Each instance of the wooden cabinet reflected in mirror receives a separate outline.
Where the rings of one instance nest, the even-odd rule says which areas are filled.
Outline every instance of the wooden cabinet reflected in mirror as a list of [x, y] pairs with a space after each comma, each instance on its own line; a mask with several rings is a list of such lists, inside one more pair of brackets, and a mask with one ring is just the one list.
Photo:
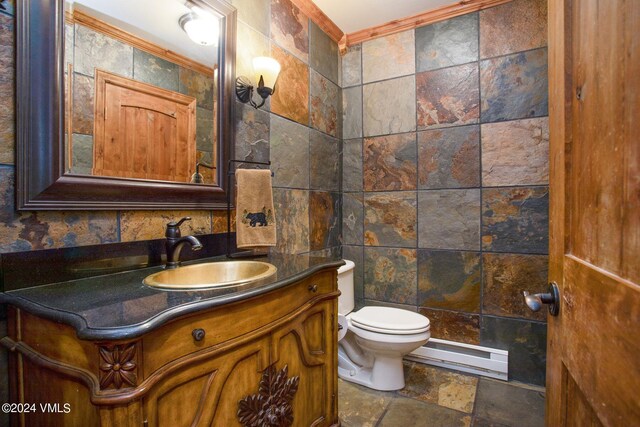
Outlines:
[[[18, 176], [18, 203], [21, 209], [105, 209], [212, 208], [224, 206], [227, 158], [231, 150], [232, 77], [234, 72], [236, 11], [223, 0], [114, 0], [74, 0], [30, 3], [18, 0], [25, 13], [19, 21], [17, 51], [18, 83], [19, 110], [18, 115], [18, 161], [21, 166]], [[186, 34], [191, 21], [204, 22], [204, 31], [194, 36]]]

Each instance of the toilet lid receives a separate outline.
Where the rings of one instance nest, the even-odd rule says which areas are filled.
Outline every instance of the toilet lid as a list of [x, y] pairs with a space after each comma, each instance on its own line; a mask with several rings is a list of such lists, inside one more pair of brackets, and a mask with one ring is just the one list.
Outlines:
[[428, 318], [417, 313], [406, 310], [386, 307], [367, 306], [350, 315], [350, 320], [354, 326], [367, 330], [375, 332], [394, 334], [416, 334], [425, 332], [429, 330], [430, 323]]

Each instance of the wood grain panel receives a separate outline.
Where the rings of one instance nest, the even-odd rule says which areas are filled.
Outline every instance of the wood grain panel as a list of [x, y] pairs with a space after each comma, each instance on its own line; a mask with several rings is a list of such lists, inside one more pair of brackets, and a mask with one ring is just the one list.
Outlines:
[[[258, 384], [262, 370], [268, 366], [268, 339], [264, 338], [249, 343], [234, 351], [221, 354], [183, 370], [175, 375], [167, 377], [157, 384], [145, 398], [145, 413], [150, 426], [171, 427], [198, 425], [236, 425], [237, 401], [258, 389]], [[189, 408], [182, 410], [180, 406], [175, 405], [176, 400], [190, 402]]]
[[369, 28], [346, 34], [346, 46], [350, 46], [373, 39], [400, 32], [412, 29], [477, 11], [496, 6], [512, 1], [513, 0], [462, 0], [450, 5], [424, 12], [404, 18], [391, 21], [381, 25]]
[[[566, 256], [565, 261], [565, 282], [562, 296], [564, 321], [572, 327], [564, 329], [563, 343], [564, 349], [564, 362], [572, 379], [579, 388], [604, 425], [640, 425], [640, 406], [636, 393], [629, 392], [636, 389], [640, 375], [640, 363], [638, 359], [640, 352], [640, 343], [636, 333], [640, 319], [640, 286], [624, 280], [572, 256]], [[594, 317], [595, 311], [601, 315]]]
[[22, 338], [21, 342], [36, 351], [43, 356], [55, 360], [59, 363], [77, 367], [90, 372], [98, 372], [99, 357], [97, 348], [92, 342], [77, 340], [74, 328], [68, 325], [47, 320], [34, 316], [23, 310], [19, 310], [20, 323], [18, 327]]
[[237, 417], [238, 409], [238, 402], [245, 397], [257, 393], [263, 370], [268, 367], [268, 352], [269, 340], [266, 339], [247, 347], [241, 358], [236, 358], [232, 364], [227, 364], [229, 373], [221, 378], [219, 392], [216, 397], [213, 393], [203, 402], [206, 409], [201, 418], [203, 426], [214, 425], [228, 426], [239, 425]]
[[[575, 36], [573, 46], [575, 61], [572, 68], [574, 93], [577, 101], [573, 103], [573, 136], [580, 144], [573, 144], [571, 158], [573, 188], [569, 189], [572, 195], [570, 241], [571, 252], [577, 257], [636, 283], [640, 282], [640, 213], [640, 179], [638, 175], [640, 162], [637, 126], [632, 117], [637, 121], [640, 105], [640, 80], [637, 76], [640, 59], [638, 38], [630, 32], [637, 34], [637, 25], [640, 21], [639, 10], [636, 2], [606, 1], [581, 1], [581, 6], [574, 14], [572, 24]], [[625, 78], [626, 72], [634, 73], [637, 78]], [[609, 31], [593, 31], [593, 27], [612, 29]]]
[[[279, 369], [286, 365], [290, 376], [300, 376], [301, 380], [293, 402], [294, 418], [294, 424], [304, 426], [330, 426], [337, 420], [329, 419], [324, 415], [334, 413], [336, 402], [333, 386], [337, 369], [330, 369], [334, 351], [337, 355], [337, 335], [331, 319], [336, 313], [337, 308], [334, 301], [326, 301], [316, 306], [312, 310], [280, 328], [273, 333], [272, 355], [271, 360]], [[324, 352], [310, 352], [310, 343], [302, 332], [308, 324], [311, 328], [317, 313], [321, 313], [324, 320], [323, 328], [325, 332], [322, 345]], [[318, 387], [321, 383], [327, 387]]]
[[592, 427], [600, 427], [602, 426], [595, 413], [592, 409], [588, 400], [582, 392], [579, 387], [570, 375], [565, 366], [564, 373], [564, 377], [566, 382], [565, 386], [566, 392], [565, 403], [572, 402], [573, 407], [572, 410], [564, 411], [568, 414], [564, 424], [569, 426]]
[[[24, 413], [24, 426], [59, 426], [80, 427], [99, 424], [99, 409], [90, 403], [90, 394], [85, 386], [78, 381], [53, 371], [43, 369], [24, 358], [24, 396], [29, 396], [23, 402], [36, 405], [36, 411]], [[47, 403], [53, 405], [57, 404], [57, 410], [51, 411], [43, 411], [40, 407], [41, 402], [45, 407]], [[70, 405], [65, 413], [65, 404]]]
[[[565, 250], [568, 246], [568, 237], [565, 231], [569, 229], [569, 215], [565, 215], [566, 176], [570, 171], [571, 165], [568, 161], [571, 148], [571, 106], [572, 102], [571, 85], [571, 42], [572, 38], [571, 17], [571, 2], [563, 0], [549, 0], [549, 44], [548, 49], [549, 71], [549, 108], [550, 148], [549, 229], [550, 234], [549, 245], [549, 279], [558, 281], [563, 275]], [[562, 426], [563, 391], [566, 383], [563, 378], [562, 352], [564, 315], [556, 317], [548, 316], [547, 353], [546, 403], [545, 422], [548, 426]]]
[[636, 28], [640, 20], [640, 3], [621, 0], [551, 0], [549, 4], [550, 126], [551, 179], [550, 232], [550, 279], [558, 283], [561, 302], [559, 317], [549, 317], [546, 424], [552, 426], [593, 425], [640, 425], [640, 406], [635, 391], [640, 373], [638, 323], [640, 319], [640, 239], [639, 214], [640, 180], [638, 176], [639, 142], [634, 122], [638, 118], [640, 83], [637, 77], [640, 64], [640, 38]]
[[129, 79], [100, 70], [96, 70], [96, 91], [94, 131], [93, 175], [162, 180], [167, 181], [189, 182], [196, 164], [196, 99], [192, 97]]
[[[128, 404], [114, 407], [100, 407], [100, 427], [112, 427], [135, 426], [139, 426], [143, 425], [143, 417], [142, 406], [139, 401], [135, 401]], [[79, 424], [85, 426], [89, 424]]]

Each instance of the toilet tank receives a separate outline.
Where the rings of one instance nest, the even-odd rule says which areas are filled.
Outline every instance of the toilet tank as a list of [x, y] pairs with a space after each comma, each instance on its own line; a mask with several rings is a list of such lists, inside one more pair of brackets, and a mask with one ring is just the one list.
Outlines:
[[341, 294], [338, 300], [338, 314], [345, 315], [353, 311], [355, 303], [354, 300], [354, 269], [355, 265], [353, 261], [348, 260], [344, 260], [346, 264], [342, 266], [338, 269], [338, 289], [340, 290]]

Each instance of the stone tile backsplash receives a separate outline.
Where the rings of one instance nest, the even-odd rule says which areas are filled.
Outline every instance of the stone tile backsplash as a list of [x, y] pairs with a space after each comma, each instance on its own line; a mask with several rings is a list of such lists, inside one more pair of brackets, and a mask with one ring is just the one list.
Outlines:
[[418, 133], [418, 170], [419, 178], [418, 189], [433, 189], [479, 187], [480, 181], [480, 128], [476, 125], [429, 130]]
[[415, 37], [414, 30], [409, 30], [404, 32], [393, 34], [364, 42], [362, 45], [362, 69], [363, 83], [369, 83], [398, 77], [402, 76], [415, 74]]
[[310, 123], [313, 128], [330, 135], [334, 137], [338, 137], [338, 128], [339, 122], [338, 117], [340, 109], [340, 91], [337, 85], [319, 73], [311, 70], [310, 75]]
[[[291, 0], [271, 0], [271, 5], [270, 9], [271, 13], [271, 37], [273, 41], [297, 57], [305, 63], [309, 63], [309, 21], [307, 16], [302, 13], [298, 7], [293, 4]], [[253, 7], [253, 4], [246, 4], [245, 7]]]
[[370, 299], [415, 306], [417, 299], [417, 251], [413, 249], [383, 248], [376, 247], [364, 247], [364, 295], [366, 299]]
[[497, 316], [523, 318], [546, 321], [546, 309], [538, 312], [532, 312], [523, 302], [522, 292], [527, 291], [531, 293], [542, 293], [548, 291], [548, 255], [515, 254], [503, 253], [484, 253], [483, 258], [483, 279], [484, 287], [483, 312]]
[[482, 59], [547, 46], [547, 2], [538, 0], [518, 0], [502, 6], [484, 10], [479, 13], [480, 19], [480, 54]]
[[479, 115], [479, 102], [478, 69], [477, 64], [471, 63], [454, 67], [423, 72], [416, 74], [417, 116], [417, 125], [420, 130], [477, 123]]
[[303, 189], [309, 189], [309, 141], [310, 137], [308, 128], [302, 125], [272, 114], [270, 129], [271, 134], [270, 145], [272, 163], [271, 167], [274, 173], [273, 182], [274, 186], [279, 187], [285, 187]]
[[541, 48], [535, 50], [511, 54], [511, 55], [484, 60], [480, 62], [481, 106], [481, 117], [482, 123], [544, 116], [548, 116], [548, 87], [547, 64], [547, 48]]
[[548, 252], [548, 222], [549, 192], [547, 186], [536, 187], [487, 188], [482, 190], [482, 245], [484, 250], [502, 252], [510, 252], [544, 254]]
[[182, 236], [204, 234], [212, 234], [212, 220], [211, 213], [207, 211], [124, 211], [120, 213], [120, 237], [122, 242], [126, 242], [158, 239], [164, 237], [167, 222], [176, 221], [184, 217], [189, 217], [192, 219], [180, 225]]
[[369, 84], [363, 86], [363, 135], [366, 137], [416, 131], [416, 111], [415, 100], [416, 88], [414, 84], [415, 79], [413, 75]]
[[3, 123], [0, 127], [0, 164], [15, 164], [15, 71], [14, 46], [15, 42], [14, 31], [14, 18], [0, 13], [0, 123]]
[[342, 154], [342, 189], [344, 192], [359, 191], [363, 191], [363, 164], [362, 153], [363, 141], [360, 137], [355, 139], [344, 139], [342, 145], [343, 149]]
[[323, 32], [313, 21], [310, 21], [310, 43], [309, 64], [311, 68], [317, 71], [333, 83], [338, 84], [339, 68], [339, 56], [337, 44], [330, 39], [328, 35]]
[[478, 61], [478, 14], [468, 14], [415, 29], [416, 49], [416, 72], [433, 70]]
[[527, 119], [504, 122], [482, 124], [482, 180], [484, 186], [540, 185], [548, 185], [549, 177], [549, 125], [547, 117]]
[[369, 246], [404, 247], [415, 248], [417, 239], [416, 220], [416, 203], [415, 192], [377, 192], [375, 193], [366, 193], [364, 201], [364, 245]]
[[340, 211], [341, 203], [340, 194], [336, 192], [316, 191], [311, 191], [309, 195], [309, 211], [314, 213], [310, 218], [309, 230], [310, 236], [310, 251], [316, 251], [339, 246], [340, 242]]
[[479, 252], [462, 251], [422, 250], [418, 251], [418, 305], [426, 307], [457, 310], [472, 313], [480, 313], [481, 279], [480, 267], [481, 263], [481, 257]]
[[340, 140], [315, 130], [310, 130], [310, 136], [309, 140], [310, 148], [309, 156], [310, 166], [310, 189], [333, 191], [340, 191], [340, 178], [341, 172], [340, 151]]
[[474, 250], [480, 250], [480, 189], [453, 189], [451, 190], [431, 190], [418, 192], [418, 233], [419, 237], [418, 246], [424, 248]]
[[348, 47], [346, 52], [342, 57], [341, 75], [342, 79], [341, 83], [343, 88], [345, 88], [362, 84], [362, 44]]
[[282, 68], [278, 78], [276, 90], [270, 98], [271, 104], [271, 111], [278, 115], [297, 122], [308, 127], [309, 121], [309, 67], [299, 59], [275, 45], [271, 46], [271, 56], [279, 62]]
[[365, 138], [363, 150], [363, 175], [365, 191], [415, 190], [417, 186], [416, 147], [416, 133], [407, 133]]

